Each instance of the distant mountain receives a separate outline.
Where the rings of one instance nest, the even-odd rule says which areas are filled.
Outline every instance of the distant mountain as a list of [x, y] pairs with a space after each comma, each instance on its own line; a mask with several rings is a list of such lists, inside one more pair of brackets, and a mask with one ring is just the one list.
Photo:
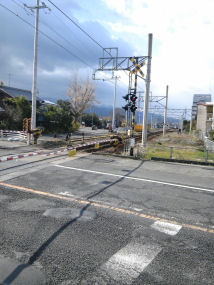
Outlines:
[[[102, 117], [111, 116], [112, 114], [112, 106], [101, 106], [97, 105], [96, 106], [92, 106], [92, 107], [85, 111], [85, 113], [89, 113], [94, 112], [98, 117]], [[150, 113], [148, 113], [148, 122], [151, 123], [151, 117], [153, 121], [153, 122], [157, 120], [157, 123], [163, 123], [164, 119], [163, 115], [156, 114]], [[170, 123], [176, 123], [178, 120], [174, 118], [168, 117], [167, 120]], [[139, 113], [140, 112], [136, 111], [136, 116], [135, 114], [136, 120], [137, 123], [139, 120]], [[141, 112], [140, 115], [140, 122], [142, 122], [143, 116], [143, 112]], [[121, 112], [125, 114], [124, 110], [122, 109], [121, 108]]]
[[113, 110], [112, 106], [106, 106], [104, 105], [102, 106], [95, 105], [91, 107], [84, 112], [85, 113], [89, 113], [93, 112], [97, 114], [96, 115], [99, 117], [105, 117], [110, 115], [111, 113], [112, 115], [112, 108]]

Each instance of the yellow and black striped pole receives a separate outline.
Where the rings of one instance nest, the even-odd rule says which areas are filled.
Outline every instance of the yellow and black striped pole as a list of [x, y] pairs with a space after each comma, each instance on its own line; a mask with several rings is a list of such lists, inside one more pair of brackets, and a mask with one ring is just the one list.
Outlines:
[[[131, 75], [134, 74], [135, 74], [134, 90], [134, 94], [136, 97], [137, 91], [137, 72], [139, 72], [143, 78], [144, 76], [144, 74], [141, 69], [142, 66], [146, 64], [145, 63], [144, 61], [140, 64], [138, 64], [138, 57], [134, 58], [135, 57], [130, 57], [130, 59], [134, 65], [134, 68], [130, 71]], [[132, 126], [134, 129], [135, 117], [135, 109], [133, 112]], [[134, 106], [135, 108], [135, 105]]]

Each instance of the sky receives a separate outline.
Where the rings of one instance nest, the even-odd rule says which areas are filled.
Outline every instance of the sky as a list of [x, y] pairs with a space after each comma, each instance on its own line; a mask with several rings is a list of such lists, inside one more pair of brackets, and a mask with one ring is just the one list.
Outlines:
[[[147, 56], [148, 50], [148, 34], [153, 33], [153, 42], [151, 72], [151, 90], [153, 96], [165, 96], [166, 85], [169, 85], [169, 108], [191, 108], [193, 94], [212, 94], [214, 90], [214, 41], [212, 37], [214, 33], [214, 0], [208, 0], [124, 0], [53, 0], [52, 2], [60, 8], [99, 44], [95, 43], [81, 31], [48, 1], [44, 0], [49, 9], [40, 9], [39, 30], [49, 36], [52, 40], [39, 33], [38, 54], [38, 95], [42, 98], [53, 101], [60, 99], [67, 99], [66, 91], [74, 73], [78, 72], [80, 78], [92, 78], [93, 71], [98, 68], [99, 59], [102, 55], [102, 47], [117, 47], [119, 56]], [[32, 86], [34, 29], [0, 6], [0, 23], [1, 27], [0, 48], [0, 80], [6, 85], [31, 90]], [[24, 2], [29, 6], [36, 5], [36, 0], [0, 0], [0, 4], [8, 8], [34, 26], [35, 14], [23, 6]], [[95, 80], [97, 105], [113, 105], [114, 81]], [[126, 95], [128, 90], [128, 75], [124, 72], [117, 72], [116, 76], [120, 76], [117, 87], [117, 106], [121, 107], [124, 103], [122, 96]], [[145, 81], [138, 79], [138, 91], [145, 91]], [[109, 78], [109, 73], [103, 74], [96, 73], [97, 78]], [[142, 69], [146, 75], [146, 65]]]

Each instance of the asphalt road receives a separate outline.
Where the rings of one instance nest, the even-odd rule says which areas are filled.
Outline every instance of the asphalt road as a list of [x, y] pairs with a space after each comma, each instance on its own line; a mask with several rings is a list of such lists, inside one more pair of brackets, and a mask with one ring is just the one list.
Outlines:
[[43, 161], [38, 157], [24, 158], [19, 161], [9, 161], [1, 164], [0, 183], [0, 284], [59, 284], [63, 285], [78, 284], [214, 284], [214, 189], [213, 182], [214, 168], [147, 161], [140, 161], [97, 155], [82, 154], [72, 158], [56, 157]]

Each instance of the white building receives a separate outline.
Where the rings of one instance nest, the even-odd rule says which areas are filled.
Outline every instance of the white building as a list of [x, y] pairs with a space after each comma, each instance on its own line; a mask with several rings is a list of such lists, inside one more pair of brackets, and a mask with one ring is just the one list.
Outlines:
[[210, 130], [214, 130], [214, 102], [208, 102], [206, 103], [198, 103], [197, 106], [197, 118], [196, 129], [201, 131], [207, 136], [210, 131]]
[[193, 98], [192, 113], [192, 118], [193, 120], [196, 119], [197, 107], [197, 103], [201, 102], [202, 103], [211, 102], [212, 100], [211, 95], [209, 94], [194, 94]]

